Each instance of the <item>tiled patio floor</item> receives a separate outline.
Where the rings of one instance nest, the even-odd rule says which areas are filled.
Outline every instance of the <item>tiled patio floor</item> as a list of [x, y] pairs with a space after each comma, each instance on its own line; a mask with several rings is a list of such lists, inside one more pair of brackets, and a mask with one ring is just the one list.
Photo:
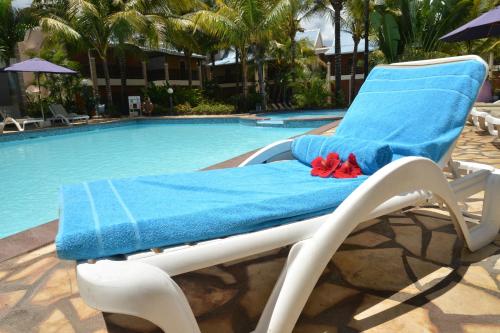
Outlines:
[[[426, 208], [397, 213], [360, 225], [334, 256], [323, 274], [303, 312], [295, 331], [312, 333], [351, 332], [500, 332], [500, 237], [492, 244], [474, 253], [467, 251], [458, 239], [446, 212], [435, 208]], [[0, 333], [37, 332], [158, 332], [154, 326], [135, 318], [111, 314], [102, 314], [86, 306], [78, 296], [73, 263], [56, 259], [53, 244], [32, 252], [0, 263]], [[186, 293], [204, 332], [248, 332], [253, 328], [289, 250], [284, 248], [260, 257], [215, 267], [179, 276], [176, 280]], [[500, 143], [495, 143], [493, 137], [476, 133], [471, 127], [467, 127], [455, 152], [455, 158], [486, 163], [500, 167]], [[480, 202], [472, 199], [470, 205], [473, 210], [480, 210]]]

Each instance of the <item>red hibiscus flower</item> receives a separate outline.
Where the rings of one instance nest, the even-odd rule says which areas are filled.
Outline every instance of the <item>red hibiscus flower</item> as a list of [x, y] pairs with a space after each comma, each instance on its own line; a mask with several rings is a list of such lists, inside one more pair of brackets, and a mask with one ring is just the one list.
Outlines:
[[355, 155], [351, 153], [348, 158], [348, 160], [344, 162], [341, 166], [334, 171], [333, 176], [335, 178], [355, 178], [360, 175], [362, 174], [361, 170], [356, 160], [356, 159]]
[[311, 174], [313, 176], [318, 176], [324, 178], [331, 177], [332, 175], [339, 166], [341, 162], [337, 153], [329, 153], [325, 161], [321, 156], [314, 159], [311, 163], [312, 167]]

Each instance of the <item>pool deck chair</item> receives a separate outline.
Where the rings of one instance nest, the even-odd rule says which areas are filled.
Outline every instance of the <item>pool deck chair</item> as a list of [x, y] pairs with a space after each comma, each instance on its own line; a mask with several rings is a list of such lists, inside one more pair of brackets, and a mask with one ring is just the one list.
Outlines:
[[61, 104], [50, 104], [49, 109], [53, 115], [53, 117], [49, 119], [52, 121], [60, 120], [63, 123], [67, 125], [72, 125], [73, 122], [80, 121], [88, 122], [89, 116], [87, 115], [81, 115], [74, 113], [68, 113], [65, 109]]
[[492, 111], [489, 115], [486, 116], [485, 120], [487, 124], [488, 131], [491, 135], [496, 136], [500, 139], [500, 110], [496, 111]]
[[[56, 246], [60, 258], [78, 260], [77, 273], [80, 294], [87, 304], [102, 311], [137, 316], [150, 321], [166, 332], [201, 332], [185, 296], [172, 277], [184, 273], [258, 254], [292, 244], [289, 255], [254, 332], [291, 333], [318, 279], [339, 247], [358, 224], [392, 212], [431, 201], [445, 203], [458, 233], [472, 252], [493, 241], [500, 228], [500, 171], [488, 166], [472, 163], [453, 162], [455, 167], [463, 170], [461, 177], [450, 182], [443, 173], [474, 101], [487, 73], [487, 64], [477, 56], [465, 56], [380, 66], [373, 69], [333, 137], [307, 136], [277, 142], [258, 151], [236, 168], [99, 181], [64, 186], [61, 191], [60, 220]], [[355, 153], [364, 175], [347, 179], [311, 177], [310, 160], [336, 150], [343, 160], [350, 151]], [[485, 191], [481, 223], [471, 229], [467, 227], [458, 204], [479, 191]]]
[[488, 124], [487, 119], [489, 115], [492, 111], [500, 112], [500, 101], [492, 103], [476, 103], [473, 108], [470, 114], [469, 118], [471, 118], [471, 122], [479, 129], [484, 131], [488, 130]]
[[8, 109], [0, 107], [0, 115], [3, 119], [2, 122], [4, 126], [0, 126], [0, 133], [2, 133], [5, 126], [9, 124], [13, 124], [17, 129], [19, 131], [24, 131], [26, 126], [26, 125], [33, 124], [38, 127], [42, 127], [44, 120], [40, 118], [34, 118], [26, 117], [22, 118], [18, 117], [14, 117]]

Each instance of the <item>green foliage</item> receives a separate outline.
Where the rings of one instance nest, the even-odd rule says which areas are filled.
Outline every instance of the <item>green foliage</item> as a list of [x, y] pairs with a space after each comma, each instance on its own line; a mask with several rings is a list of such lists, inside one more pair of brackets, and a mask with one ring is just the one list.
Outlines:
[[178, 87], [178, 86], [174, 88], [173, 98], [174, 104], [187, 103], [193, 106], [197, 106], [203, 101], [203, 97], [201, 89], [197, 88], [183, 87]]
[[325, 84], [325, 80], [317, 76], [314, 76], [307, 80], [301, 80], [300, 83], [295, 85], [295, 92], [293, 102], [298, 108], [311, 108], [326, 107], [329, 94]]
[[9, 59], [15, 57], [16, 42], [22, 41], [26, 30], [36, 26], [36, 21], [31, 8], [19, 9], [12, 8], [12, 0], [0, 0], [0, 60], [8, 64]]
[[396, 60], [398, 55], [399, 45], [401, 38], [399, 32], [399, 26], [393, 14], [383, 8], [379, 8], [383, 6], [378, 6], [377, 11], [374, 11], [371, 15], [371, 21], [373, 29], [378, 32], [378, 36], [379, 46], [382, 51], [386, 57], [388, 62], [392, 62]]
[[220, 103], [207, 103], [205, 102], [191, 109], [192, 114], [197, 115], [225, 115], [229, 114], [234, 113], [234, 106], [226, 104]]
[[191, 114], [191, 110], [192, 108], [190, 104], [188, 103], [182, 103], [184, 104], [179, 104], [175, 105], [174, 110], [176, 115], [184, 115]]
[[[40, 84], [47, 89], [50, 93], [47, 98], [50, 103], [58, 103], [63, 105], [67, 110], [71, 110], [75, 112], [81, 112], [81, 110], [77, 110], [75, 103], [75, 96], [82, 94], [83, 88], [81, 83], [82, 77], [78, 75], [40, 74]], [[74, 61], [69, 60], [68, 54], [64, 47], [60, 44], [52, 44], [50, 43], [45, 45], [36, 56], [62, 66], [78, 71], [79, 67], [79, 63]], [[86, 111], [92, 111], [86, 107], [93, 108], [93, 105], [85, 105]]]
[[176, 115], [225, 115], [234, 113], [234, 106], [226, 104], [220, 103], [216, 103], [204, 102], [200, 104], [193, 108], [187, 101], [186, 103], [180, 104], [175, 106], [175, 111]]
[[172, 99], [174, 105], [176, 105], [188, 103], [192, 106], [196, 106], [203, 101], [203, 97], [202, 90], [198, 88], [182, 87], [176, 86], [172, 87], [167, 83], [161, 86], [150, 82], [146, 89], [143, 90], [144, 95], [149, 97], [154, 104], [163, 105], [169, 105], [170, 101], [170, 96], [168, 93], [168, 89], [171, 88], [173, 89]]
[[25, 110], [28, 116], [35, 118], [41, 118], [42, 114], [41, 109], [43, 108], [46, 117], [49, 113], [48, 105], [50, 104], [49, 99], [41, 97], [43, 98], [39, 99], [37, 94], [27, 94], [26, 97], [27, 99], [26, 110]]
[[[427, 0], [399, 0], [395, 1], [386, 1], [387, 5], [377, 6], [375, 11], [371, 15], [371, 24], [373, 29], [377, 34], [377, 39], [379, 46], [385, 57], [385, 62], [426, 59], [474, 52], [472, 45], [478, 45], [492, 44], [488, 41], [475, 41], [467, 44], [463, 43], [450, 43], [442, 42], [439, 38], [461, 25], [478, 16], [483, 12], [494, 7], [497, 1], [482, 0], [443, 0], [439, 1]], [[476, 53], [481, 53], [482, 49], [478, 46]]]

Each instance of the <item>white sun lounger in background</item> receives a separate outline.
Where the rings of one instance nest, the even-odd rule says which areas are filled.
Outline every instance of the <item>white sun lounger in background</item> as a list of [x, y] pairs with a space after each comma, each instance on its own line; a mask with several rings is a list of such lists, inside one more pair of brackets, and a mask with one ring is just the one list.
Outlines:
[[[210, 221], [220, 217], [216, 206], [222, 204], [219, 197], [213, 199], [214, 207], [200, 207], [211, 204], [197, 199], [196, 184], [184, 184], [174, 175], [143, 179], [107, 180], [68, 187], [68, 196], [61, 195], [60, 228], [56, 243], [59, 256], [83, 238], [81, 252], [101, 253], [98, 260], [80, 261], [76, 267], [80, 294], [87, 304], [102, 311], [132, 315], [151, 321], [166, 332], [199, 333], [200, 329], [184, 294], [172, 278], [176, 275], [243, 258], [292, 244], [288, 258], [254, 332], [290, 333], [322, 272], [339, 247], [358, 224], [392, 212], [431, 201], [445, 203], [458, 233], [472, 252], [493, 241], [500, 228], [500, 171], [486, 165], [454, 161], [454, 165], [464, 176], [449, 182], [443, 173], [477, 94], [487, 74], [487, 64], [475, 55], [380, 66], [372, 71], [335, 133], [340, 137], [356, 132], [351, 139], [380, 140], [390, 145], [395, 155], [392, 161], [368, 177], [332, 210], [260, 229], [226, 235], [221, 238], [184, 241], [179, 245], [151, 246], [155, 251], [147, 251], [146, 237], [157, 236], [149, 229], [158, 225], [148, 219], [160, 215], [167, 224], [182, 212], [186, 213], [186, 225], [172, 225], [172, 229], [188, 228], [182, 232], [188, 237], [207, 224], [217, 228]], [[277, 175], [288, 179], [289, 175], [301, 177], [314, 192], [319, 179], [307, 178], [307, 168], [293, 159], [294, 140], [283, 140], [263, 148], [243, 162], [239, 168], [194, 173], [197, 179], [227, 175], [226, 182], [208, 183], [220, 195], [225, 195], [218, 186], [228, 186], [231, 195], [245, 196], [244, 183], [239, 189], [232, 185], [243, 181], [238, 175], [293, 167], [285, 177], [281, 171]], [[481, 223], [469, 230], [458, 204], [480, 191], [485, 192]], [[264, 195], [252, 182], [267, 179], [247, 178], [254, 188], [244, 206], [234, 208], [226, 201], [227, 220], [248, 216], [251, 207], [259, 208], [260, 202], [253, 203], [251, 195]], [[167, 209], [171, 203], [162, 196], [157, 199], [152, 191], [165, 191], [164, 182], [170, 181], [174, 192], [169, 198], [177, 202], [185, 194], [189, 200], [179, 201], [179, 208]], [[267, 207], [271, 209], [292, 209], [296, 206], [309, 205], [310, 201], [281, 202], [280, 206], [271, 200]], [[111, 257], [110, 247], [114, 242], [137, 248], [117, 257]], [[150, 189], [144, 202], [137, 202], [143, 197], [132, 191], [136, 188]], [[440, 147], [439, 155], [426, 158], [428, 150]], [[169, 234], [180, 231], [163, 228], [160, 232]], [[332, 185], [337, 186], [342, 181], [330, 179]], [[438, 108], [440, 117], [430, 120]], [[290, 189], [285, 186], [281, 191], [286, 195]], [[94, 259], [87, 256], [72, 259]], [[128, 231], [121, 233], [119, 225]], [[149, 233], [140, 234], [144, 227]], [[107, 217], [117, 219], [108, 223]], [[103, 236], [105, 227], [110, 233]], [[275, 177], [268, 177], [267, 181], [274, 181]], [[450, 81], [444, 90], [443, 83]], [[391, 136], [400, 136], [392, 141]], [[373, 112], [362, 112], [366, 108]]]
[[488, 131], [491, 135], [496, 136], [500, 139], [500, 109], [497, 111], [493, 111], [488, 114], [485, 119], [487, 126]]
[[8, 107], [4, 107], [0, 106], [0, 115], [3, 119], [2, 120], [3, 125], [0, 128], [0, 133], [2, 133], [5, 126], [9, 124], [13, 124], [17, 129], [19, 131], [24, 131], [26, 126], [26, 125], [33, 124], [38, 127], [43, 126], [44, 120], [40, 118], [36, 118], [24, 117], [23, 118], [14, 116], [14, 112]]
[[472, 123], [479, 129], [484, 131], [488, 131], [488, 124], [486, 119], [492, 111], [500, 111], [500, 101], [497, 101], [493, 103], [476, 103], [472, 110], [470, 114], [470, 118], [472, 119]]
[[49, 104], [49, 109], [53, 116], [53, 117], [48, 120], [54, 121], [59, 120], [63, 122], [64, 124], [68, 125], [72, 125], [73, 122], [79, 121], [83, 121], [88, 122], [89, 116], [87, 115], [81, 115], [74, 113], [68, 113], [65, 109], [61, 104], [51, 104], [50, 106]]

